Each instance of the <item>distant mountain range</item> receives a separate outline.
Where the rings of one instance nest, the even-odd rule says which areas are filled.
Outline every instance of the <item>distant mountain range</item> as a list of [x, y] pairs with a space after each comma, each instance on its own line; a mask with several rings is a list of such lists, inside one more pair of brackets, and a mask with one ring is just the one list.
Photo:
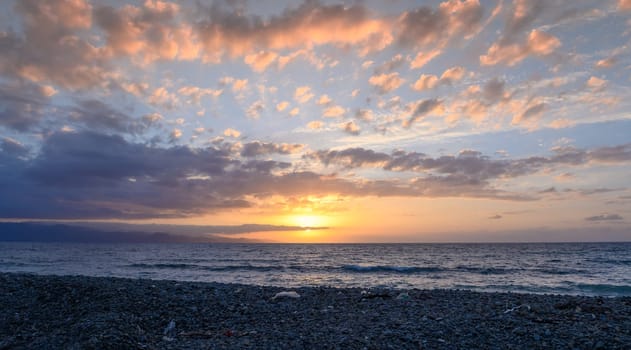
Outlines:
[[[211, 226], [143, 225], [104, 223], [91, 223], [65, 224], [42, 222], [0, 222], [0, 241], [27, 242], [72, 242], [95, 243], [264, 243], [260, 240], [228, 237], [222, 235], [253, 232], [301, 230], [302, 228], [283, 226], [259, 225]], [[183, 234], [173, 233], [178, 231], [179, 226]]]

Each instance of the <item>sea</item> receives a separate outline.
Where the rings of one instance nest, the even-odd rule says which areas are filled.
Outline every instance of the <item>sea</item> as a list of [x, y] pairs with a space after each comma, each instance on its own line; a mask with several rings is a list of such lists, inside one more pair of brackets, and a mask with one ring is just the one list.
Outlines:
[[462, 289], [479, 291], [600, 296], [631, 296], [631, 243], [530, 243], [464, 244], [130, 244], [44, 243], [0, 242], [0, 272], [13, 272], [41, 274], [101, 276], [170, 280], [215, 282], [281, 286], [286, 288], [316, 286], [374, 288]]

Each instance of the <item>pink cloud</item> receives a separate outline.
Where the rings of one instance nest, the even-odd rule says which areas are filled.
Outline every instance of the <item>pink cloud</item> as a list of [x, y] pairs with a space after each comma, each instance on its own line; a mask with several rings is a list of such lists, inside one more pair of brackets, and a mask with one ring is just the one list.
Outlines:
[[504, 64], [510, 66], [516, 65], [531, 55], [538, 56], [545, 56], [554, 52], [561, 44], [560, 40], [554, 36], [538, 30], [532, 30], [529, 35], [526, 42], [521, 44], [512, 44], [504, 45], [500, 43], [494, 43], [489, 49], [486, 55], [479, 56], [481, 65], [489, 65]]

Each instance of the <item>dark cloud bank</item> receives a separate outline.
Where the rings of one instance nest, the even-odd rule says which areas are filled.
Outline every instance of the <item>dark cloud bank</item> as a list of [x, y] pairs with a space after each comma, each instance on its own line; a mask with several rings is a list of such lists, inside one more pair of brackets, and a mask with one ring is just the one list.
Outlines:
[[292, 163], [256, 157], [271, 153], [287, 154], [298, 149], [297, 145], [276, 145], [252, 142], [239, 152], [228, 145], [220, 145], [197, 148], [173, 145], [166, 147], [131, 142], [120, 136], [85, 131], [52, 133], [44, 139], [41, 147], [37, 153], [7, 137], [0, 145], [0, 193], [4, 199], [0, 204], [0, 218], [54, 219], [161, 218], [194, 216], [215, 211], [254, 206], [252, 199], [277, 195], [289, 197], [309, 195], [446, 197], [470, 197], [512, 200], [533, 200], [538, 198], [494, 188], [494, 180], [528, 175], [548, 167], [580, 165], [590, 162], [614, 163], [631, 161], [631, 144], [587, 150], [571, 148], [558, 149], [550, 156], [508, 160], [492, 159], [475, 151], [463, 151], [453, 156], [431, 157], [422, 153], [396, 150], [388, 154], [367, 149], [324, 150], [305, 154], [304, 158], [341, 169], [366, 168], [380, 168], [385, 172], [411, 172], [419, 175], [409, 179], [357, 180], [295, 169]]

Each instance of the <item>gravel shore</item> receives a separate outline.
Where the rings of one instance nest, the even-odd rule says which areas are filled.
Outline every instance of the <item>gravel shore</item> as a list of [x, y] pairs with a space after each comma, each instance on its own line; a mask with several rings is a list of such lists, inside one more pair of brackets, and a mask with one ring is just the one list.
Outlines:
[[316, 288], [285, 289], [277, 287], [73, 276], [46, 276], [0, 273], [0, 349], [352, 349], [629, 349], [631, 345], [631, 297], [612, 298], [500, 293], [483, 293], [455, 290], [396, 290]]

